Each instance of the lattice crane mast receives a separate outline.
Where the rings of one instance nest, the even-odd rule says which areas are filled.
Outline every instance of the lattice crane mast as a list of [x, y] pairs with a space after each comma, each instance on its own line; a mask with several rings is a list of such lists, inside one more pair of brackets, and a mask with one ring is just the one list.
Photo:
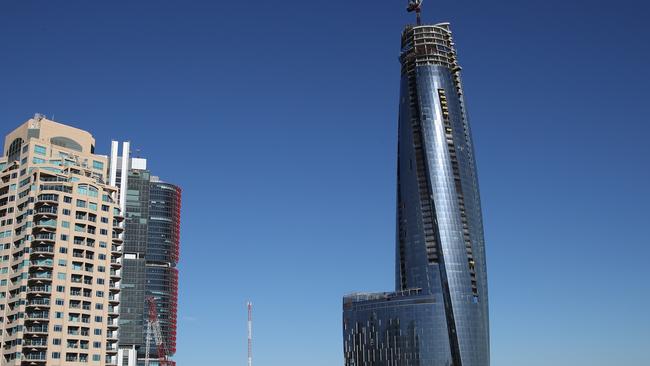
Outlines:
[[157, 359], [159, 366], [174, 366], [174, 363], [168, 359], [168, 353], [166, 345], [164, 341], [156, 309], [156, 306], [154, 297], [147, 297], [148, 312], [148, 316], [146, 337], [145, 360], [145, 366], [150, 366], [150, 350], [152, 341], [155, 341], [157, 352]]

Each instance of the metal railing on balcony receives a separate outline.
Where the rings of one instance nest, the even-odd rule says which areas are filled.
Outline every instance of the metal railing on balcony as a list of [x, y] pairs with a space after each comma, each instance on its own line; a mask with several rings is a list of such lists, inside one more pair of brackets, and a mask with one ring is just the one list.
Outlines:
[[45, 352], [41, 352], [37, 353], [25, 353], [22, 357], [26, 360], [40, 360], [45, 361], [47, 358], [47, 353]]
[[24, 341], [23, 346], [34, 347], [44, 347], [48, 346], [47, 339], [43, 338], [36, 338], [34, 339], [28, 339]]
[[50, 299], [34, 299], [29, 301], [28, 301], [26, 305], [29, 306], [49, 306], [50, 304]]
[[28, 276], [28, 279], [52, 279], [52, 274], [50, 273], [33, 273]]
[[39, 233], [34, 235], [34, 239], [39, 240], [56, 240], [56, 235], [52, 233]]
[[32, 247], [31, 250], [32, 253], [46, 253], [53, 254], [54, 252], [54, 246], [43, 246], [39, 247]]
[[48, 326], [28, 326], [24, 328], [25, 330], [25, 332], [32, 333], [47, 333], [48, 331]]
[[56, 207], [48, 206], [45, 206], [38, 208], [35, 210], [35, 214], [57, 214], [57, 209]]

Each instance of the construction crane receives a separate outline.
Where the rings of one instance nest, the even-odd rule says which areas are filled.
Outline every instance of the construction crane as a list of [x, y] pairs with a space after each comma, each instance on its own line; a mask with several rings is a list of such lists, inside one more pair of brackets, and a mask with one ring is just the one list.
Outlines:
[[174, 366], [174, 362], [168, 360], [168, 354], [166, 344], [164, 342], [156, 309], [155, 298], [150, 296], [146, 299], [148, 307], [148, 316], [146, 337], [145, 360], [145, 366], [150, 366], [150, 350], [152, 341], [154, 341], [157, 349], [157, 360], [159, 366]]
[[252, 366], [252, 302], [248, 301], [250, 302], [247, 302], [248, 316], [248, 366]]
[[421, 9], [423, 0], [409, 0], [409, 3], [407, 9], [408, 12], [414, 12], [416, 13], [417, 25], [421, 25]]

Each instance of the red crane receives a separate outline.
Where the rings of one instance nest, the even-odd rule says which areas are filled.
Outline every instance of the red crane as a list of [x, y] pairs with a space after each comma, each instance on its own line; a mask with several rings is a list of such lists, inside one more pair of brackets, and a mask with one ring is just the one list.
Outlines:
[[146, 299], [148, 307], [148, 315], [146, 339], [146, 343], [145, 366], [150, 366], [150, 348], [152, 341], [154, 341], [157, 349], [157, 358], [159, 366], [175, 366], [174, 362], [168, 359], [168, 349], [163, 338], [157, 313], [156, 308], [155, 298], [150, 296]]

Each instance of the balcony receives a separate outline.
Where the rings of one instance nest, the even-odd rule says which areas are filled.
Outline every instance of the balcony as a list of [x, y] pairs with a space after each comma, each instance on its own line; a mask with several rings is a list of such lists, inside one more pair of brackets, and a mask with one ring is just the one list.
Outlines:
[[120, 245], [112, 245], [111, 248], [111, 254], [115, 256], [121, 256], [122, 254], [122, 250]]
[[47, 334], [48, 332], [48, 326], [44, 325], [46, 326], [27, 326], [24, 328], [25, 332], [25, 333], [36, 334]]
[[36, 217], [43, 215], [48, 216], [56, 216], [58, 211], [56, 206], [42, 206], [38, 208], [34, 211], [35, 218]]
[[50, 299], [48, 298], [37, 298], [29, 301], [26, 304], [27, 307], [49, 307], [50, 305]]
[[34, 361], [41, 361], [45, 362], [47, 358], [47, 353], [45, 352], [39, 352], [35, 353], [25, 353], [23, 356], [23, 360]]
[[50, 219], [43, 219], [34, 223], [34, 229], [37, 230], [45, 229], [46, 230], [55, 230], [57, 225], [57, 224], [56, 220]]
[[35, 269], [45, 267], [53, 267], [53, 262], [51, 259], [47, 259], [45, 260], [34, 260], [30, 261], [30, 265], [38, 268], [33, 268]]
[[56, 239], [56, 235], [52, 233], [46, 232], [41, 232], [43, 233], [38, 233], [34, 235], [34, 241], [55, 241]]
[[54, 246], [41, 246], [39, 247], [32, 247], [31, 249], [31, 253], [34, 254], [54, 254]]
[[116, 353], [118, 352], [118, 348], [117, 345], [107, 345], [106, 348], [107, 353]]
[[29, 320], [48, 320], [49, 318], [49, 312], [45, 311], [40, 311], [42, 312], [36, 312], [28, 313], [26, 314], [26, 318]]
[[35, 203], [43, 203], [47, 204], [50, 203], [54, 203], [54, 204], [58, 203], [59, 196], [56, 194], [40, 194], [37, 199]]
[[40, 293], [41, 294], [49, 294], [51, 291], [51, 286], [32, 286], [27, 288], [27, 293], [30, 294]]
[[28, 280], [31, 281], [40, 281], [42, 280], [47, 281], [51, 281], [52, 277], [52, 274], [48, 272], [46, 273], [32, 273], [28, 276]]
[[48, 347], [47, 338], [33, 338], [31, 339], [26, 339], [23, 344], [23, 347], [34, 347], [38, 348], [43, 347]]

